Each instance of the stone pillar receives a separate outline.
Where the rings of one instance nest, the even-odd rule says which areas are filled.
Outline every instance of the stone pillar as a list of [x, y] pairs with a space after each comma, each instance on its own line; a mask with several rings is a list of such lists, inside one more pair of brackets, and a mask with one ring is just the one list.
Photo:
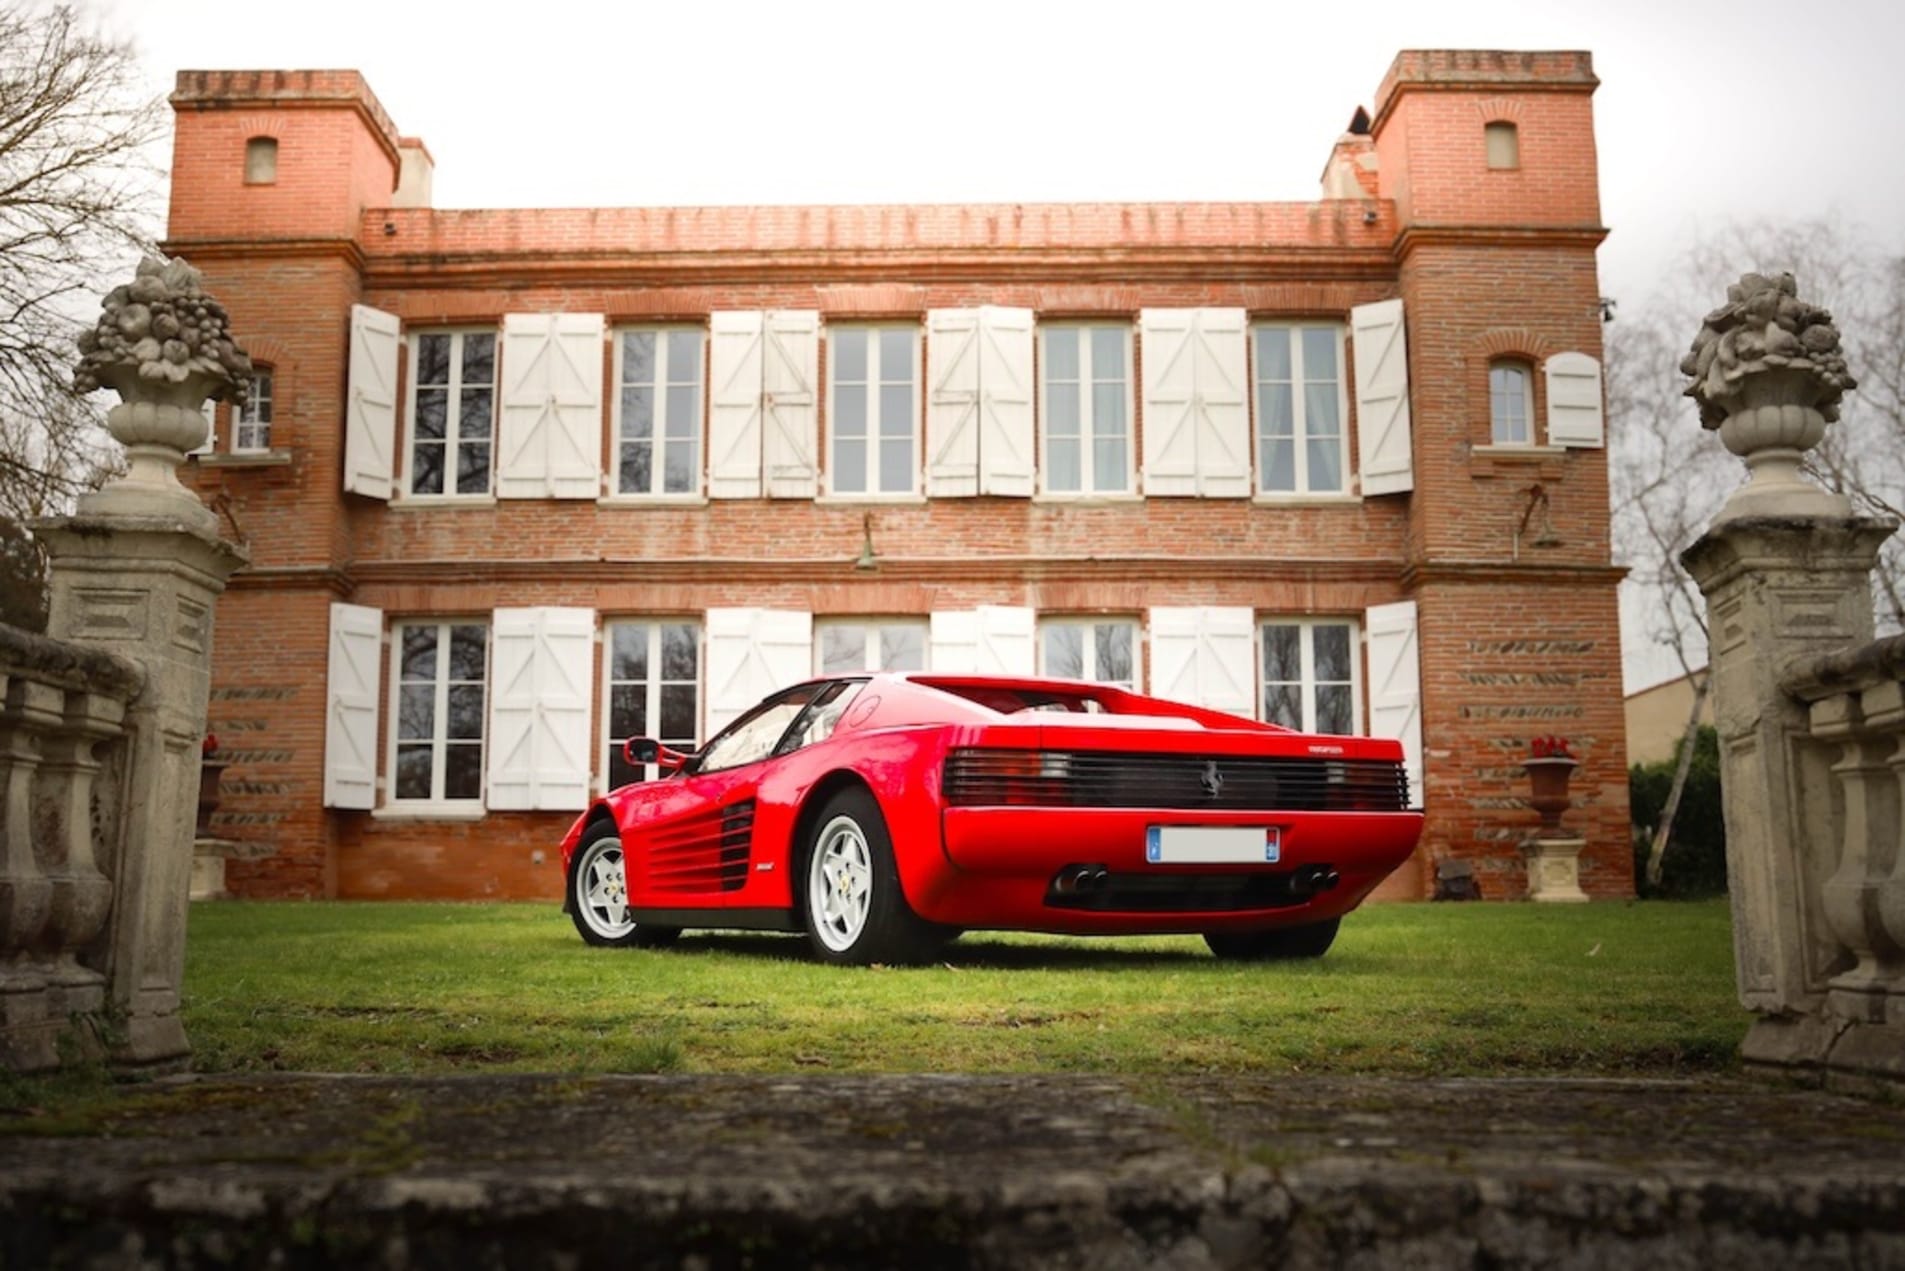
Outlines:
[[1893, 527], [1888, 522], [1846, 517], [1737, 516], [1720, 521], [1682, 557], [1707, 599], [1714, 717], [1719, 739], [1736, 966], [1741, 1003], [1759, 1015], [1741, 1048], [1748, 1062], [1807, 1066], [1823, 1062], [1835, 1039], [1836, 1027], [1823, 1011], [1829, 978], [1845, 969], [1824, 905], [1825, 885], [1839, 868], [1837, 836], [1832, 833], [1833, 756], [1813, 744], [1810, 710], [1780, 685], [1784, 669], [1870, 640], [1874, 631], [1868, 574]]

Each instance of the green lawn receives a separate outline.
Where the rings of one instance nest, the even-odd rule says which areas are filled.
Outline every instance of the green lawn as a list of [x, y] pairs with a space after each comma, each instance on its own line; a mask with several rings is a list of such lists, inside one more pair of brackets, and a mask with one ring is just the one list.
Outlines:
[[241, 902], [193, 906], [184, 1012], [198, 1070], [693, 1072], [887, 1071], [1197, 1073], [1241, 1070], [1403, 1074], [1662, 1074], [1727, 1068], [1748, 1021], [1735, 999], [1725, 904], [1384, 905], [1353, 913], [1328, 957], [1309, 964], [1220, 964], [1195, 937], [1099, 940], [973, 934], [949, 947], [945, 963], [918, 968], [835, 969], [812, 962], [798, 937], [693, 934], [666, 952], [585, 948], [553, 904], [459, 905]]

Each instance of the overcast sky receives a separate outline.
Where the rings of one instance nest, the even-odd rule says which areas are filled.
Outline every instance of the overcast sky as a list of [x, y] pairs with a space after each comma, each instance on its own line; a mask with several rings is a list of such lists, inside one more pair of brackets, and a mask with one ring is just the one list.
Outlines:
[[1639, 307], [1690, 236], [1730, 218], [1836, 215], [1905, 250], [1905, 103], [1897, 61], [1905, 47], [1905, 0], [1595, 0], [1282, 2], [965, 0], [958, 4], [854, 0], [624, 0], [616, 5], [554, 0], [508, 6], [414, 0], [252, 0], [96, 0], [111, 27], [135, 40], [156, 91], [168, 91], [178, 69], [360, 69], [402, 133], [422, 137], [435, 158], [437, 207], [1022, 201], [1313, 200], [1331, 145], [1402, 48], [1589, 49], [1602, 85], [1594, 98], [1606, 242], [1599, 251], [1602, 292]]

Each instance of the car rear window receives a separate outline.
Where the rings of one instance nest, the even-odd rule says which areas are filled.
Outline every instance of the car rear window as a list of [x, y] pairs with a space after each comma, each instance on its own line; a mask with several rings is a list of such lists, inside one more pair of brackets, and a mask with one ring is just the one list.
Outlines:
[[916, 682], [1007, 715], [1031, 712], [1090, 714], [1110, 714], [1110, 710], [1102, 700], [1088, 692], [987, 684], [916, 677]]

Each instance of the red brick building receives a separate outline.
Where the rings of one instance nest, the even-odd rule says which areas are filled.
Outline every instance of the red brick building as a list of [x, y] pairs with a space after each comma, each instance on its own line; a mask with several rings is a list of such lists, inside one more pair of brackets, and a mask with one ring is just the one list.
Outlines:
[[[1520, 894], [1525, 756], [1531, 735], [1566, 734], [1581, 756], [1572, 823], [1588, 836], [1583, 885], [1599, 897], [1631, 894], [1615, 586], [1610, 559], [1595, 255], [1600, 225], [1587, 53], [1404, 52], [1328, 157], [1316, 203], [432, 210], [430, 158], [351, 72], [182, 72], [168, 249], [202, 267], [261, 371], [256, 404], [236, 417], [223, 407], [195, 480], [251, 542], [252, 561], [219, 603], [212, 718], [230, 766], [217, 832], [276, 848], [230, 871], [240, 893], [302, 896], [557, 897], [553, 843], [591, 791], [625, 778], [617, 743], [632, 732], [701, 739], [775, 683], [831, 667], [1005, 668], [1095, 677], [1306, 727], [1402, 736], [1429, 820], [1421, 858], [1472, 858], [1490, 896]], [[1423, 894], [1421, 860], [1389, 890]]]

